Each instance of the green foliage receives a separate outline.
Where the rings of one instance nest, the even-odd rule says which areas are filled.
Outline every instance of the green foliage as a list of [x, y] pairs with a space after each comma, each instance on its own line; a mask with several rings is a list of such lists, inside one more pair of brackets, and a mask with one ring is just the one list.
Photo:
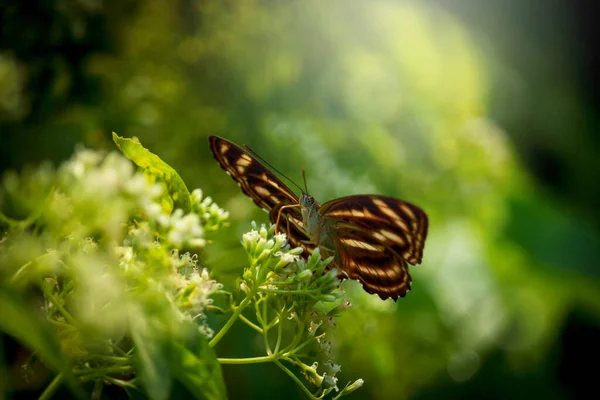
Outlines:
[[[105, 384], [138, 388], [154, 399], [168, 399], [171, 380], [181, 381], [196, 398], [216, 399], [226, 397], [219, 366], [207, 340], [212, 331], [205, 323], [205, 311], [212, 301], [210, 296], [222, 286], [209, 278], [208, 271], [197, 268], [197, 256], [179, 251], [184, 248], [200, 252], [205, 245], [203, 221], [211, 230], [217, 229], [227, 219], [227, 214], [199, 195], [190, 196], [187, 190], [178, 193], [195, 212], [185, 213], [180, 208], [169, 214], [162, 207], [164, 177], [174, 175], [168, 165], [155, 162], [152, 178], [135, 171], [131, 163], [118, 154], [80, 150], [56, 171], [46, 167], [22, 175], [10, 174], [4, 178], [0, 199], [3, 211], [21, 204], [21, 210], [12, 214], [27, 216], [18, 220], [11, 214], [0, 214], [6, 230], [0, 246], [1, 273], [0, 294], [8, 300], [3, 305], [2, 330], [12, 335], [36, 354], [41, 361], [58, 374], [54, 382], [65, 380], [79, 392], [73, 382], [97, 382], [96, 392]], [[48, 398], [59, 386], [51, 383], [41, 397]], [[41, 312], [36, 311], [35, 302], [42, 302]], [[192, 364], [199, 368], [185, 368]]]
[[146, 149], [136, 140], [120, 137], [115, 133], [113, 133], [113, 140], [122, 153], [139, 167], [144, 168], [149, 176], [158, 178], [158, 182], [164, 184], [166, 189], [165, 193], [162, 197], [161, 203], [166, 203], [166, 211], [170, 213], [174, 208], [179, 208], [185, 213], [190, 212], [190, 194], [185, 184], [177, 172], [157, 156], [153, 154]]

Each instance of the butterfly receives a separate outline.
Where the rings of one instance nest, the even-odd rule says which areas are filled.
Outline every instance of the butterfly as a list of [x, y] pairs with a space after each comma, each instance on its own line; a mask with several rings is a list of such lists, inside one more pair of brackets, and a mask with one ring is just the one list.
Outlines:
[[428, 226], [428, 217], [422, 209], [405, 201], [382, 195], [353, 195], [332, 200], [321, 205], [316, 202], [313, 197], [303, 191], [299, 197], [250, 153], [227, 139], [210, 135], [209, 144], [213, 154], [220, 165], [239, 185], [243, 192], [268, 213], [271, 221], [279, 231], [286, 233], [291, 247], [303, 247], [303, 256], [308, 257], [318, 245], [324, 258], [334, 255], [334, 266], [349, 278], [360, 281], [367, 292], [378, 295], [382, 299], [404, 297], [411, 286], [411, 278], [408, 269], [408, 264], [416, 265], [421, 263]]

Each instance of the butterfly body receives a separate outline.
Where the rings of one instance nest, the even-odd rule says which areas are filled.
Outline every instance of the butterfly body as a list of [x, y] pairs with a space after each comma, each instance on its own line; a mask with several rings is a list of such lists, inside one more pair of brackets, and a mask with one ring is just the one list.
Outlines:
[[334, 244], [330, 237], [329, 232], [330, 227], [325, 222], [319, 212], [320, 206], [319, 204], [315, 202], [313, 197], [306, 194], [302, 193], [299, 200], [304, 229], [311, 242], [320, 247], [323, 254], [326, 254], [334, 249]]
[[398, 199], [380, 195], [355, 195], [332, 200], [320, 205], [308, 193], [302, 193], [299, 197], [278, 178], [251, 155], [230, 141], [212, 135], [209, 140], [213, 154], [223, 169], [238, 183], [245, 194], [252, 198], [254, 202], [268, 212], [271, 222], [277, 223], [277, 228], [287, 234], [288, 240], [293, 247], [302, 246], [306, 257], [318, 246], [324, 258], [334, 255], [334, 265], [350, 278], [359, 280], [367, 292], [378, 294], [382, 299], [404, 297], [412, 284], [407, 265], [421, 263], [428, 226], [428, 216], [418, 207]]

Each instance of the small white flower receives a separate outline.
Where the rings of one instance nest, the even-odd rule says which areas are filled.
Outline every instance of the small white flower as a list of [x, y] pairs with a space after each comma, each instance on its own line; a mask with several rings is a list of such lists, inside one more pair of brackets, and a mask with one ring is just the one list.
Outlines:
[[195, 214], [188, 214], [182, 217], [183, 212], [178, 209], [173, 214], [171, 220], [171, 229], [167, 236], [170, 242], [176, 246], [183, 244], [185, 242], [197, 247], [202, 247], [206, 243], [202, 237], [204, 232], [200, 222], [199, 217]]
[[192, 201], [198, 203], [202, 200], [203, 194], [202, 190], [198, 188], [192, 191], [191, 196]]
[[278, 254], [281, 259], [281, 260], [287, 263], [291, 263], [294, 262], [299, 259], [299, 256], [297, 255], [292, 254], [288, 253], [282, 253], [280, 252], [276, 253], [276, 257]]
[[149, 190], [148, 193], [149, 197], [153, 199], [157, 198], [161, 196], [163, 192], [163, 187], [159, 184], [155, 183], [151, 185]]
[[206, 246], [206, 240], [201, 238], [194, 238], [196, 239], [191, 239], [187, 242], [190, 247], [195, 248], [202, 248]]
[[117, 248], [117, 250], [121, 255], [119, 262], [119, 266], [126, 268], [133, 260], [133, 255], [134, 255], [132, 247], [126, 246], [128, 247], [121, 247]]
[[331, 353], [331, 342], [326, 340], [320, 340], [319, 342], [321, 349], [324, 353], [329, 354]]
[[338, 381], [337, 377], [331, 375], [325, 374], [324, 377], [323, 382], [323, 386], [327, 388], [333, 388], [337, 391], [335, 392], [339, 391], [339, 390], [337, 386], [337, 381]]
[[260, 237], [259, 232], [253, 229], [253, 230], [250, 231], [244, 234], [243, 235], [243, 242], [249, 244], [254, 243], [258, 241]]
[[[159, 220], [159, 216], [162, 215], [162, 208], [159, 204], [151, 202], [144, 206], [144, 211], [145, 211], [149, 218], [153, 218], [157, 219], [158, 222], [162, 224]], [[168, 222], [168, 216], [167, 218], [167, 224]]]
[[281, 233], [281, 232], [274, 235], [275, 242], [278, 246], [279, 247], [284, 247], [287, 241], [287, 237], [285, 233]]
[[268, 230], [266, 229], [265, 224], [261, 224], [261, 226], [259, 232], [261, 238], [266, 239], [268, 235]]
[[156, 215], [156, 220], [158, 224], [165, 228], [170, 226], [171, 222], [171, 220], [168, 215], [166, 215], [161, 212], [162, 213], [160, 213]]
[[333, 361], [329, 361], [328, 363], [328, 367], [332, 375], [337, 375], [341, 370], [341, 366], [338, 364], [333, 363]]
[[124, 190], [125, 192], [135, 196], [141, 195], [145, 194], [145, 192], [148, 186], [148, 181], [144, 176], [140, 174], [136, 174], [124, 184]]

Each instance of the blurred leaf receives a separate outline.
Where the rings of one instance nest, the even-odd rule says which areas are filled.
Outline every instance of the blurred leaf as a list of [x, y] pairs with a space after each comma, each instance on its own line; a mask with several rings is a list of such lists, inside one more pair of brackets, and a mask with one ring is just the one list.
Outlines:
[[213, 350], [208, 344], [206, 338], [199, 333], [196, 327], [190, 325], [189, 330], [191, 334], [188, 338], [186, 346], [176, 343], [173, 344], [172, 353], [171, 366], [176, 373], [177, 379], [198, 399], [214, 400], [227, 398], [225, 386], [220, 366]]
[[172, 381], [171, 372], [168, 361], [170, 355], [168, 343], [163, 335], [158, 334], [157, 330], [149, 327], [141, 322], [132, 317], [131, 322], [131, 332], [132, 338], [135, 344], [135, 362], [138, 375], [142, 383], [144, 390], [149, 398], [159, 400], [168, 399]]
[[[144, 148], [139, 141], [133, 139], [125, 138], [119, 136], [113, 132], [113, 139], [116, 145], [126, 157], [140, 167], [145, 169], [147, 173], [165, 183], [168, 192], [163, 197], [163, 207], [167, 206], [170, 212], [174, 208], [180, 208], [186, 213], [190, 211], [191, 207], [189, 190], [180, 176], [175, 170], [156, 155]], [[173, 198], [173, 206], [166, 205], [171, 202]]]
[[32, 312], [28, 302], [17, 294], [5, 288], [0, 288], [0, 304], [2, 304], [2, 311], [0, 314], [0, 330], [14, 337], [32, 351], [36, 353], [44, 363], [63, 375], [63, 379], [75, 395], [80, 399], [85, 397], [81, 389], [70, 372], [70, 367], [64, 357], [58, 344], [58, 340], [54, 335], [53, 330]]

